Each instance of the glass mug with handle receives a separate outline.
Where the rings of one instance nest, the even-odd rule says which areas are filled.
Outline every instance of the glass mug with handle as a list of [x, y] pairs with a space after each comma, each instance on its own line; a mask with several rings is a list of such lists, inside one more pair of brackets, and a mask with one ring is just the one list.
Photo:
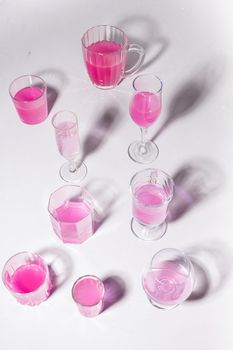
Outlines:
[[[123, 31], [115, 27], [108, 25], [100, 25], [89, 29], [85, 32], [82, 38], [82, 46], [84, 59], [88, 74], [93, 84], [97, 87], [103, 89], [109, 89], [113, 88], [124, 78], [133, 74], [141, 67], [145, 53], [144, 49], [140, 45], [134, 44], [129, 44], [129, 40]], [[137, 61], [134, 66], [127, 70], [125, 69], [127, 54], [130, 52], [136, 52], [139, 56]]]

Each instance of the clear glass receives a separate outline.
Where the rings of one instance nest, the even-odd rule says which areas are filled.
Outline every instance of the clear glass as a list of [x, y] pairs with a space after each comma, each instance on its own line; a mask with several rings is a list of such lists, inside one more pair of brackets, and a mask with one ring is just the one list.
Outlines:
[[51, 281], [48, 268], [44, 260], [38, 255], [27, 252], [20, 252], [9, 259], [4, 266], [2, 276], [3, 282], [6, 287], [16, 299], [19, 303], [32, 306], [37, 305], [47, 299], [50, 294], [52, 287]]
[[136, 173], [131, 180], [130, 185], [132, 200], [132, 204], [133, 218], [131, 222], [131, 228], [133, 233], [140, 239], [150, 241], [160, 239], [165, 234], [167, 227], [166, 218], [167, 216], [168, 206], [173, 197], [174, 189], [174, 183], [171, 177], [159, 169], [149, 168]]
[[31, 75], [25, 75], [15, 79], [11, 84], [9, 88], [9, 92], [16, 109], [21, 120], [23, 122], [27, 124], [38, 124], [42, 122], [46, 119], [48, 115], [47, 94], [47, 88], [46, 84], [44, 80], [37, 76]]
[[134, 79], [133, 84], [134, 93], [130, 103], [129, 110], [130, 115], [133, 121], [140, 127], [141, 133], [141, 140], [133, 142], [128, 149], [128, 153], [131, 159], [138, 163], [144, 164], [153, 162], [157, 157], [159, 153], [157, 145], [151, 141], [146, 138], [147, 130], [157, 119], [160, 115], [162, 103], [162, 91], [163, 85], [160, 79], [156, 76], [152, 74], [146, 74], [144, 75], [140, 75]]
[[53, 192], [50, 196], [48, 208], [53, 229], [57, 236], [65, 243], [81, 244], [93, 235], [93, 212], [94, 210], [91, 196], [86, 190], [79, 186], [71, 185], [66, 185]]
[[145, 270], [143, 275], [142, 282], [144, 290], [150, 302], [155, 306], [162, 309], [171, 309], [177, 306], [186, 300], [190, 295], [193, 289], [194, 283], [194, 271], [193, 266], [188, 256], [186, 256], [183, 252], [176, 249], [169, 249], [171, 248], [161, 250], [154, 255], [149, 265]]
[[[134, 44], [129, 44], [128, 39], [124, 32], [117, 28], [109, 25], [100, 25], [89, 29], [85, 32], [82, 38], [82, 45], [84, 61], [91, 81], [97, 87], [103, 89], [109, 89], [113, 88], [125, 77], [135, 73], [141, 66], [144, 58], [144, 50], [141, 46]], [[138, 59], [134, 66], [126, 71], [125, 69], [126, 57], [129, 52], [136, 52], [138, 55]]]
[[54, 128], [57, 145], [59, 151], [62, 156], [69, 161], [61, 165], [60, 171], [60, 175], [62, 179], [68, 182], [80, 182], [86, 177], [87, 171], [86, 165], [81, 161], [81, 148], [79, 134], [78, 126], [78, 122], [77, 118], [75, 114], [69, 111], [63, 111], [59, 112], [55, 114], [52, 120], [52, 124]]
[[85, 275], [78, 279], [74, 284], [72, 290], [72, 296], [78, 307], [81, 314], [86, 317], [94, 317], [98, 315], [103, 310], [104, 302], [104, 295], [105, 291], [103, 282], [97, 277], [92, 275]]

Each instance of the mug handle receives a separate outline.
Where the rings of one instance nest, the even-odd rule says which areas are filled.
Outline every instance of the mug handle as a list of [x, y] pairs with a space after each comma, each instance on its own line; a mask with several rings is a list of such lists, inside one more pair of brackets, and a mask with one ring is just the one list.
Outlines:
[[128, 49], [128, 53], [131, 52], [137, 52], [139, 56], [137, 61], [134, 66], [130, 68], [124, 72], [124, 77], [128, 77], [132, 75], [138, 71], [142, 64], [144, 59], [145, 53], [145, 51], [142, 46], [141, 46], [137, 44], [129, 44]]

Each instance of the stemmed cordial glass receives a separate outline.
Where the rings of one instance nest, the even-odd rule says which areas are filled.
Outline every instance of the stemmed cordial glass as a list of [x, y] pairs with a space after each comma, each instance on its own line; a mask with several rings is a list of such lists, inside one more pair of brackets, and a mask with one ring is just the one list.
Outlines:
[[144, 75], [140, 75], [134, 79], [133, 84], [134, 94], [131, 100], [129, 108], [129, 112], [131, 117], [136, 124], [140, 127], [141, 131], [141, 140], [133, 142], [129, 147], [128, 152], [130, 158], [136, 162], [144, 164], [153, 162], [157, 157], [159, 153], [157, 145], [151, 141], [146, 139], [147, 129], [156, 121], [160, 114], [161, 110], [162, 93], [162, 89], [163, 85], [161, 80], [155, 75], [151, 74], [146, 74]]
[[142, 170], [135, 174], [131, 180], [130, 185], [132, 200], [132, 211], [133, 217], [131, 223], [131, 230], [139, 239], [150, 241], [160, 239], [165, 233], [167, 229], [167, 223], [166, 221], [169, 205], [173, 197], [174, 191], [174, 183], [172, 178], [162, 170], [151, 168]]
[[72, 182], [75, 181], [79, 182], [84, 179], [87, 173], [87, 169], [85, 164], [81, 160], [81, 150], [79, 134], [78, 125], [78, 121], [76, 115], [72, 112], [63, 110], [55, 114], [52, 120], [52, 124], [55, 130], [56, 141], [60, 154], [68, 161], [61, 166], [60, 171], [60, 175], [62, 179], [68, 182]]

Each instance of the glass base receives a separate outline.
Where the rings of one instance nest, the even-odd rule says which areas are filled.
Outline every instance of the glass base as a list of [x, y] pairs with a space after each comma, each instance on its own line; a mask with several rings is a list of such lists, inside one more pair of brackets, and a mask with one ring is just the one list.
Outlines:
[[164, 305], [156, 303], [155, 301], [149, 298], [148, 299], [153, 306], [159, 309], [164, 310], [171, 310], [177, 307], [178, 305], [179, 307], [179, 304], [171, 305]]
[[80, 182], [86, 177], [87, 173], [87, 169], [86, 165], [82, 162], [82, 163], [77, 165], [77, 167], [74, 171], [70, 171], [70, 167], [69, 162], [67, 162], [63, 164], [60, 169], [60, 175], [63, 180], [67, 182]]
[[94, 82], [93, 84], [94, 86], [99, 89], [104, 90], [109, 90], [115, 88], [117, 85], [118, 84], [106, 86], [100, 85], [96, 85]]
[[134, 161], [138, 163], [145, 164], [153, 162], [158, 156], [159, 152], [159, 150], [156, 144], [151, 141], [146, 141], [143, 145], [140, 141], [136, 141], [129, 145], [128, 151], [129, 157]]
[[167, 229], [167, 224], [165, 220], [161, 225], [157, 226], [145, 225], [141, 224], [136, 220], [133, 218], [132, 217], [131, 224], [131, 229], [135, 236], [143, 240], [147, 241], [151, 241], [160, 239], [165, 233]]

